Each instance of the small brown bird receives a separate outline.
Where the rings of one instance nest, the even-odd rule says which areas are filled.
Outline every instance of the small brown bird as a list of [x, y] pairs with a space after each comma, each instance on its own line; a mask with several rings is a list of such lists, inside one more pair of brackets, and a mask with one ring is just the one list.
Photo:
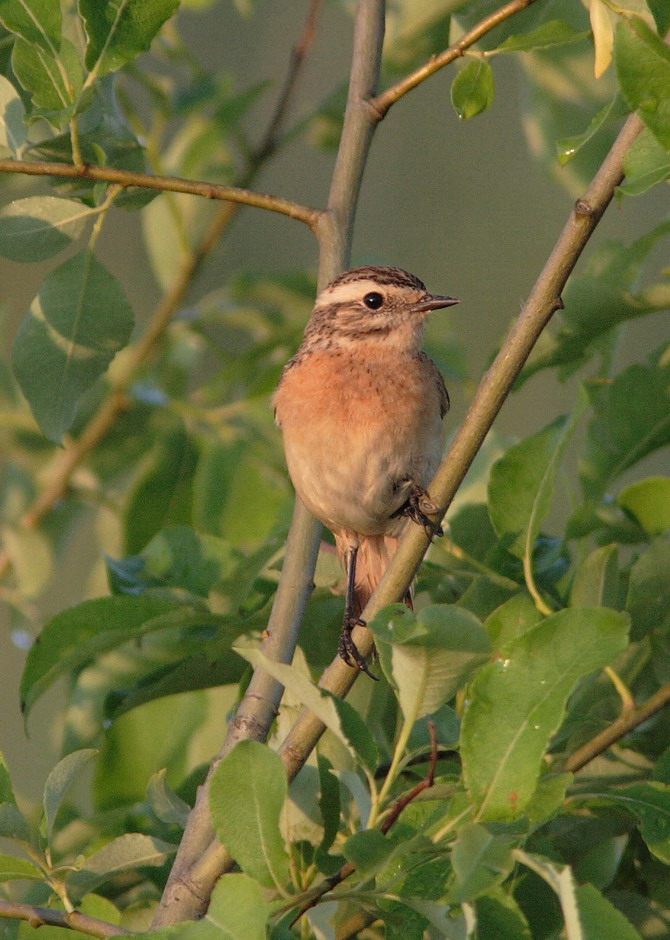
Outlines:
[[[433, 534], [440, 529], [428, 516], [438, 510], [427, 497], [426, 489], [439, 464], [444, 444], [443, 419], [450, 405], [447, 390], [435, 363], [421, 349], [425, 322], [431, 311], [458, 303], [455, 298], [430, 294], [420, 279], [396, 267], [368, 266], [344, 272], [319, 294], [298, 353], [286, 364], [274, 397], [275, 416], [282, 431], [289, 473], [296, 490], [306, 507], [333, 532], [339, 556], [347, 575], [346, 605], [339, 649], [342, 659], [371, 675], [352, 638], [351, 633], [393, 555], [409, 517]], [[404, 601], [411, 607], [409, 592]]]

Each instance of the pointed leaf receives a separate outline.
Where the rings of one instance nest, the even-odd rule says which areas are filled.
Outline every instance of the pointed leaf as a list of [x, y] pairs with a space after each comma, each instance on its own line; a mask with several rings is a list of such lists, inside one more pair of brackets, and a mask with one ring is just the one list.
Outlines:
[[594, 550], [582, 563], [576, 572], [571, 591], [570, 604], [574, 607], [595, 607], [599, 606], [617, 608], [619, 604], [619, 586], [618, 547], [615, 543]]
[[17, 857], [8, 855], [0, 854], [0, 882], [22, 879], [44, 881], [44, 874], [37, 867], [27, 860]]
[[479, 810], [479, 820], [514, 819], [522, 816], [537, 786], [543, 757], [552, 736], [560, 726], [569, 696], [579, 678], [606, 665], [627, 645], [628, 616], [610, 610], [571, 608], [548, 617], [507, 646], [503, 658], [483, 667], [471, 683], [462, 726], [461, 747], [466, 785]]
[[355, 759], [361, 760], [368, 770], [373, 771], [377, 763], [377, 749], [369, 730], [356, 711], [345, 701], [330, 695], [320, 689], [303, 673], [293, 666], [274, 662], [265, 657], [257, 648], [236, 646], [234, 650], [256, 668], [262, 668], [283, 685], [303, 704], [309, 708], [344, 744]]
[[491, 647], [487, 632], [473, 613], [453, 605], [437, 605], [424, 608], [415, 617], [403, 606], [395, 605], [380, 612], [369, 625], [376, 638], [381, 664], [388, 679], [397, 690], [399, 702], [406, 721], [413, 722], [436, 711], [451, 698], [466, 681], [475, 668], [490, 659]]
[[15, 43], [12, 55], [12, 67], [22, 87], [31, 93], [34, 106], [58, 128], [64, 127], [75, 111], [75, 102], [82, 89], [83, 77], [78, 54], [74, 46], [68, 40], [63, 39], [59, 53], [48, 50], [19, 38]]
[[177, 825], [184, 829], [190, 810], [190, 806], [174, 792], [169, 785], [166, 778], [167, 771], [165, 767], [150, 778], [147, 789], [147, 797], [153, 811], [162, 822], [171, 825]]
[[670, 477], [663, 477], [659, 476], [638, 481], [630, 485], [619, 494], [618, 503], [636, 517], [638, 521], [650, 536], [658, 535], [665, 530], [670, 528]]
[[81, 234], [87, 221], [95, 214], [94, 210], [80, 202], [49, 196], [36, 196], [18, 200], [0, 209], [0, 254], [12, 260], [23, 262], [43, 260], [51, 257], [72, 244]]
[[86, 66], [100, 76], [117, 69], [148, 49], [161, 26], [177, 9], [180, 0], [108, 0], [104, 3], [94, 0], [80, 0], [79, 8], [84, 21], [88, 42], [86, 53]]
[[89, 893], [97, 886], [106, 882], [119, 873], [149, 867], [162, 866], [176, 852], [177, 846], [147, 835], [136, 833], [129, 833], [115, 839], [85, 859], [83, 866], [80, 870], [72, 874], [67, 882], [81, 893]]
[[242, 741], [222, 760], [212, 776], [210, 788], [210, 811], [217, 836], [230, 852], [240, 867], [264, 886], [269, 888], [284, 887], [288, 880], [288, 857], [280, 832], [280, 816], [288, 790], [286, 772], [280, 757], [266, 746], [254, 741]]
[[0, 75], [0, 147], [5, 147], [15, 155], [27, 141], [27, 129], [25, 123], [25, 109], [18, 93], [14, 87], [4, 76]]
[[641, 936], [621, 912], [590, 883], [576, 886], [576, 896], [579, 912], [579, 916], [583, 931], [585, 940], [608, 940], [612, 938], [619, 940], [642, 940]]
[[133, 325], [133, 314], [120, 286], [90, 252], [86, 251], [73, 257], [47, 276], [18, 332], [13, 349], [13, 363], [17, 379], [44, 434], [52, 441], [60, 443], [63, 435], [73, 423], [80, 397], [104, 372], [116, 354], [129, 340]]
[[543, 23], [533, 30], [527, 33], [523, 33], [510, 36], [494, 51], [498, 53], [506, 53], [526, 51], [570, 43], [582, 40], [589, 36], [589, 32], [584, 30], [577, 30], [567, 22], [554, 19]]
[[630, 107], [637, 110], [641, 118], [663, 146], [670, 150], [670, 51], [661, 38], [639, 17], [621, 17], [616, 30], [615, 51], [617, 72], [622, 92]]
[[472, 900], [502, 882], [515, 864], [511, 852], [514, 843], [512, 839], [493, 835], [484, 826], [471, 822], [459, 831], [452, 853], [452, 863], [456, 881], [450, 892], [450, 899], [457, 903]]
[[179, 606], [166, 600], [150, 597], [112, 597], [85, 601], [76, 607], [62, 612], [47, 622], [38, 638], [29, 651], [21, 683], [22, 704], [27, 715], [35, 701], [56, 679], [70, 671], [80, 667], [98, 654], [139, 636], [142, 632], [178, 626], [182, 616]]
[[61, 41], [61, 11], [60, 0], [3, 0], [0, 4], [0, 22], [11, 32], [44, 49], [54, 51], [58, 49]]
[[98, 753], [96, 749], [83, 749], [67, 755], [55, 766], [48, 776], [45, 786], [43, 801], [47, 840], [50, 840], [58, 811], [68, 790], [84, 766]]

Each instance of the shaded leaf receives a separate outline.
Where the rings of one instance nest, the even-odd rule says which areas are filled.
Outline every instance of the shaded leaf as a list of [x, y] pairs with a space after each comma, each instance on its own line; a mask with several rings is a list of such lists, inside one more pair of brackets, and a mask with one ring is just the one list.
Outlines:
[[115, 355], [129, 340], [133, 325], [133, 313], [118, 282], [87, 250], [70, 259], [46, 277], [28, 315], [21, 324], [13, 348], [13, 364], [17, 379], [45, 436], [58, 444], [74, 421], [80, 397], [104, 372]]
[[658, 538], [635, 561], [630, 572], [627, 596], [625, 606], [632, 619], [631, 637], [636, 641], [653, 631], [666, 631], [670, 626], [670, 591], [668, 587], [668, 572], [670, 572], [670, 538]]
[[160, 820], [170, 825], [177, 825], [184, 829], [190, 809], [189, 805], [183, 800], [170, 788], [166, 778], [167, 770], [162, 769], [151, 777], [147, 788], [147, 798], [153, 811]]
[[4, 76], [0, 74], [0, 147], [5, 147], [15, 155], [27, 141], [27, 129], [25, 123], [25, 109], [18, 93], [14, 87]]
[[85, 664], [98, 654], [147, 632], [207, 621], [207, 615], [162, 599], [147, 597], [108, 597], [85, 601], [76, 607], [63, 611], [47, 622], [39, 636], [29, 651], [21, 683], [21, 694], [26, 716], [37, 698], [60, 676]]
[[95, 887], [108, 881], [117, 874], [142, 868], [162, 866], [176, 852], [177, 846], [153, 837], [138, 833], [127, 833], [117, 838], [86, 858], [81, 869], [70, 876], [68, 884], [82, 894], [92, 891]]
[[288, 789], [286, 772], [280, 757], [265, 745], [252, 741], [242, 741], [220, 762], [211, 780], [209, 801], [213, 824], [218, 838], [226, 846], [241, 868], [266, 887], [283, 887], [288, 879], [288, 857], [280, 833], [279, 820]]
[[512, 839], [494, 835], [485, 827], [476, 823], [470, 823], [462, 828], [459, 832], [452, 851], [452, 863], [456, 881], [450, 892], [451, 899], [457, 903], [471, 900], [502, 882], [515, 864], [511, 852], [514, 843]]
[[83, 76], [78, 54], [74, 46], [68, 40], [63, 39], [59, 52], [45, 49], [19, 38], [15, 43], [12, 55], [12, 67], [21, 85], [31, 93], [34, 106], [39, 109], [38, 113], [51, 121], [56, 127], [63, 128], [75, 112], [75, 103], [83, 85]]
[[658, 535], [666, 529], [670, 529], [670, 477], [657, 476], [638, 481], [625, 488], [619, 495], [617, 501], [620, 505], [634, 516], [650, 536]]
[[617, 71], [622, 93], [630, 107], [637, 110], [641, 118], [663, 146], [670, 149], [670, 50], [659, 36], [638, 16], [621, 17], [615, 35], [615, 55]]
[[643, 194], [654, 186], [670, 177], [670, 154], [667, 148], [662, 145], [646, 127], [628, 149], [624, 162], [625, 182], [617, 188], [617, 192], [626, 195], [633, 196]]
[[471, 683], [462, 726], [461, 743], [465, 783], [477, 806], [479, 820], [514, 819], [522, 816], [537, 786], [543, 757], [552, 735], [557, 731], [565, 712], [568, 697], [580, 677], [606, 665], [626, 647], [628, 616], [610, 610], [571, 608], [548, 617], [507, 646], [503, 658], [482, 667]]
[[62, 758], [49, 774], [44, 788], [43, 805], [47, 840], [51, 839], [56, 818], [59, 809], [68, 790], [80, 773], [82, 769], [98, 752], [94, 749], [83, 749], [69, 754]]
[[8, 855], [0, 854], [0, 882], [22, 879], [44, 881], [44, 874], [32, 863], [24, 859], [17, 857]]
[[552, 19], [544, 23], [527, 33], [509, 36], [495, 51], [503, 53], [529, 51], [567, 43], [576, 42], [588, 38], [590, 32], [583, 30], [578, 30], [568, 23], [561, 20]]
[[80, 236], [87, 221], [95, 214], [95, 210], [79, 202], [50, 196], [34, 196], [12, 202], [0, 211], [0, 254], [14, 261], [27, 262], [48, 259], [68, 247]]
[[616, 937], [616, 940], [642, 940], [641, 936], [621, 912], [590, 883], [576, 886], [576, 897], [579, 910], [579, 915], [585, 940], [609, 940]]

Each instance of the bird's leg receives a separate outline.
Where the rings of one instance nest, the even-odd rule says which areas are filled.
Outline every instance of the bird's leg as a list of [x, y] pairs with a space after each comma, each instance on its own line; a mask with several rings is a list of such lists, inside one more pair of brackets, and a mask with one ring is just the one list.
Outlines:
[[353, 640], [352, 631], [356, 625], [366, 626], [366, 622], [359, 616], [355, 614], [355, 592], [356, 562], [358, 550], [358, 545], [349, 550], [347, 557], [347, 577], [344, 618], [339, 640], [338, 651], [341, 658], [350, 666], [355, 667], [364, 672], [371, 678], [377, 680], [376, 676], [371, 672]]
[[430, 499], [426, 490], [414, 483], [407, 501], [392, 515], [396, 516], [406, 516], [417, 524], [422, 526], [427, 536], [431, 539], [436, 536], [442, 536], [444, 532], [440, 523], [429, 517], [439, 512], [439, 508]]

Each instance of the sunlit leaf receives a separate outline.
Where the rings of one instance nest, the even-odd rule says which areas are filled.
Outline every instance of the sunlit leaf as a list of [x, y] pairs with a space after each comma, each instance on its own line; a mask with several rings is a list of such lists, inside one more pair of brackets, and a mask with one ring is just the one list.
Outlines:
[[178, 0], [110, 0], [102, 4], [95, 0], [80, 0], [79, 5], [81, 14], [84, 20], [88, 41], [86, 56], [87, 67], [101, 75], [119, 68], [147, 49], [163, 23], [174, 13], [178, 6]]
[[0, 4], [0, 22], [9, 30], [29, 42], [47, 50], [56, 51], [60, 45], [62, 20], [60, 0], [3, 0]]
[[127, 833], [113, 840], [87, 857], [84, 861], [82, 868], [71, 875], [69, 882], [79, 893], [84, 894], [89, 892], [99, 885], [103, 884], [119, 873], [135, 870], [139, 868], [162, 866], [175, 853], [177, 846], [171, 844], [150, 836], [138, 833]]
[[288, 876], [288, 857], [280, 834], [279, 820], [288, 788], [286, 772], [280, 757], [265, 745], [252, 741], [242, 741], [220, 762], [213, 775], [210, 787], [210, 807], [213, 825], [220, 841], [226, 846], [241, 868], [267, 888], [285, 886]]
[[603, 608], [585, 609], [570, 608], [546, 618], [507, 646], [502, 657], [480, 669], [469, 686], [468, 701], [463, 718], [461, 745], [465, 782], [478, 808], [478, 818], [483, 820], [520, 818], [524, 812], [537, 786], [543, 756], [564, 715], [568, 697], [580, 677], [606, 665], [625, 648], [628, 629], [628, 616]]
[[0, 854], [0, 882], [15, 880], [29, 880], [44, 881], [44, 874], [34, 864], [22, 858], [8, 855]]
[[660, 534], [666, 529], [670, 529], [670, 477], [657, 476], [638, 481], [625, 488], [619, 495], [617, 500], [620, 505], [635, 516], [648, 534], [652, 536]]
[[483, 59], [477, 59], [468, 63], [458, 74], [452, 84], [451, 93], [452, 103], [459, 117], [464, 120], [471, 118], [484, 111], [492, 104], [495, 94], [495, 81], [493, 71], [489, 63]]

